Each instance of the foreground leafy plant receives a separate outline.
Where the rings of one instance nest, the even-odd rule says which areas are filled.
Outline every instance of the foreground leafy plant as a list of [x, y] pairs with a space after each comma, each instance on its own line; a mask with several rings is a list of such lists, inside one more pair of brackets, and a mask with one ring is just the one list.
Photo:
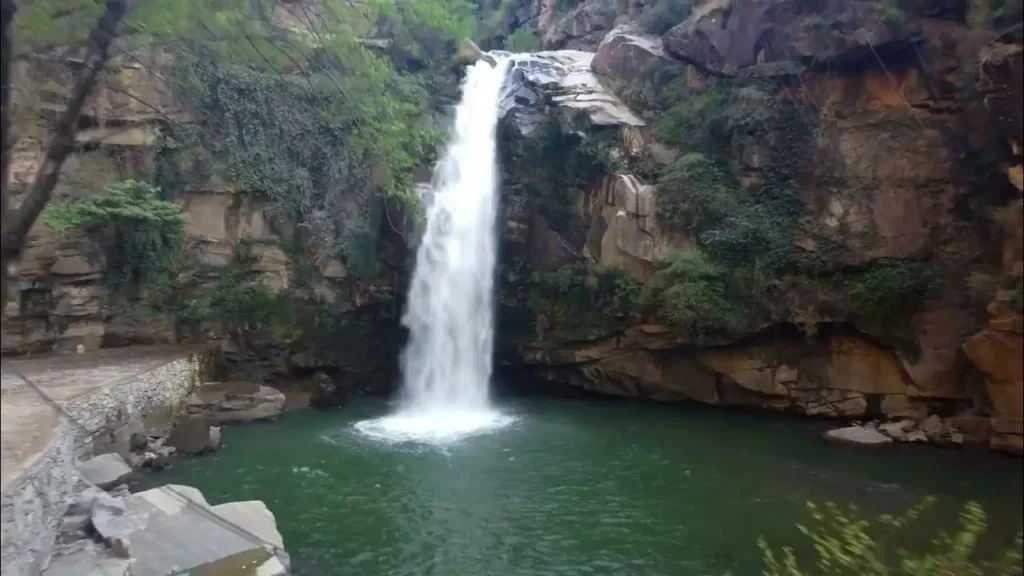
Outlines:
[[1018, 576], [1023, 574], [1020, 532], [1011, 547], [996, 561], [978, 560], [978, 543], [986, 527], [986, 516], [980, 505], [974, 502], [967, 503], [960, 513], [957, 531], [952, 536], [941, 531], [924, 550], [909, 551], [904, 549], [890, 550], [885, 547], [897, 533], [919, 519], [923, 511], [935, 502], [929, 497], [900, 516], [882, 515], [874, 523], [864, 518], [853, 505], [844, 508], [830, 502], [821, 507], [809, 503], [808, 508], [813, 521], [811, 526], [799, 526], [800, 531], [811, 540], [814, 552], [807, 557], [799, 557], [792, 547], [773, 549], [763, 536], [758, 541], [764, 563], [764, 576]]

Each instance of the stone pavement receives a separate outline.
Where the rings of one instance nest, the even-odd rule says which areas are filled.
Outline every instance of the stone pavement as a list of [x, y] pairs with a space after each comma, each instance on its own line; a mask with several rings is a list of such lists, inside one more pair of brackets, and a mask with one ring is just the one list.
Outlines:
[[28, 379], [60, 406], [98, 389], [106, 387], [155, 369], [171, 361], [185, 357], [195, 352], [197, 348], [180, 346], [148, 346], [100, 350], [82, 354], [52, 355], [3, 359], [0, 383], [0, 461], [2, 468], [0, 475], [0, 490], [6, 489], [10, 483], [33, 465], [56, 433], [58, 419], [57, 410], [24, 380]]

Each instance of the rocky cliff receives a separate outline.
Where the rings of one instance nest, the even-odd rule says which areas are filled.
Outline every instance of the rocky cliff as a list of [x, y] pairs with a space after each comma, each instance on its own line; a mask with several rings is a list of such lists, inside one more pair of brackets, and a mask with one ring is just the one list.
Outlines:
[[[949, 417], [966, 441], [1015, 452], [1022, 451], [1022, 207], [1022, 53], [1019, 9], [980, 14], [957, 2], [787, 1], [633, 2], [506, 2], [500, 35], [532, 29], [548, 51], [517, 59], [500, 127], [504, 222], [500, 276], [498, 361], [515, 386], [570, 387], [602, 394], [775, 410], [825, 417]], [[403, 338], [398, 322], [413, 230], [397, 207], [344, 189], [312, 216], [357, 223], [374, 241], [362, 251], [325, 252], [311, 229], [316, 222], [283, 213], [188, 155], [219, 143], [183, 144], [167, 136], [196, 121], [163, 79], [160, 55], [144, 55], [147, 67], [124, 57], [89, 110], [81, 151], [66, 168], [59, 195], [66, 199], [94, 194], [106, 184], [130, 178], [161, 181], [187, 217], [187, 260], [170, 284], [127, 295], [109, 287], [109, 236], [35, 229], [15, 276], [18, 287], [2, 329], [4, 354], [173, 340], [218, 340], [238, 365], [283, 377], [325, 368], [369, 384], [386, 386]], [[28, 177], [39, 157], [30, 140], [17, 154], [15, 185]], [[60, 103], [59, 82], [41, 82], [42, 103]]]
[[619, 6], [587, 1], [537, 21], [546, 46], [591, 49], [534, 54], [516, 73], [518, 85], [504, 123], [505, 200], [508, 215], [501, 300], [502, 362], [517, 379], [530, 378], [605, 394], [784, 410], [815, 416], [890, 417], [955, 416], [968, 441], [1016, 452], [1022, 451], [1020, 22], [1001, 35], [955, 6], [916, 6], [842, 0], [812, 7], [794, 1], [736, 2], [725, 0], [690, 6]]

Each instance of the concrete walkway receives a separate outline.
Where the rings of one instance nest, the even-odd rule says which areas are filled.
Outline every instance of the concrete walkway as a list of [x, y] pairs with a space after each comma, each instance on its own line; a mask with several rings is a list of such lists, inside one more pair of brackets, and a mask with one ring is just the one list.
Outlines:
[[1, 362], [0, 397], [0, 490], [5, 490], [10, 483], [33, 465], [48, 445], [57, 430], [58, 418], [57, 410], [24, 380], [31, 381], [59, 406], [97, 390], [153, 370], [169, 362], [186, 357], [196, 352], [199, 348], [180, 346], [158, 346], [154, 347], [132, 347], [102, 350], [82, 354], [37, 356], [6, 359]]

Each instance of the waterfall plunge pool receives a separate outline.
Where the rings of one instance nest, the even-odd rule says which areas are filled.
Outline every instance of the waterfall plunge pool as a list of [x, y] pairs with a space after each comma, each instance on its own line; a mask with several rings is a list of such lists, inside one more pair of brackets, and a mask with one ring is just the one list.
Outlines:
[[795, 525], [807, 521], [805, 501], [851, 503], [874, 513], [901, 511], [932, 494], [938, 501], [913, 536], [930, 540], [936, 527], [952, 529], [962, 503], [976, 499], [989, 515], [986, 545], [1003, 547], [1022, 524], [1024, 461], [1012, 457], [907, 445], [868, 450], [824, 444], [819, 434], [829, 424], [773, 415], [741, 414], [711, 409], [529, 397], [498, 403], [499, 410], [517, 420], [505, 427], [445, 445], [375, 440], [355, 429], [356, 423], [390, 414], [392, 406], [364, 399], [338, 412], [301, 411], [287, 414], [276, 423], [225, 429], [225, 445], [218, 453], [183, 462], [150, 478], [153, 482], [189, 484], [202, 490], [211, 503], [259, 498], [274, 512], [298, 576], [434, 575], [439, 576], [613, 575], [718, 576], [753, 576], [762, 573], [756, 539], [763, 534], [775, 545], [805, 545]]

